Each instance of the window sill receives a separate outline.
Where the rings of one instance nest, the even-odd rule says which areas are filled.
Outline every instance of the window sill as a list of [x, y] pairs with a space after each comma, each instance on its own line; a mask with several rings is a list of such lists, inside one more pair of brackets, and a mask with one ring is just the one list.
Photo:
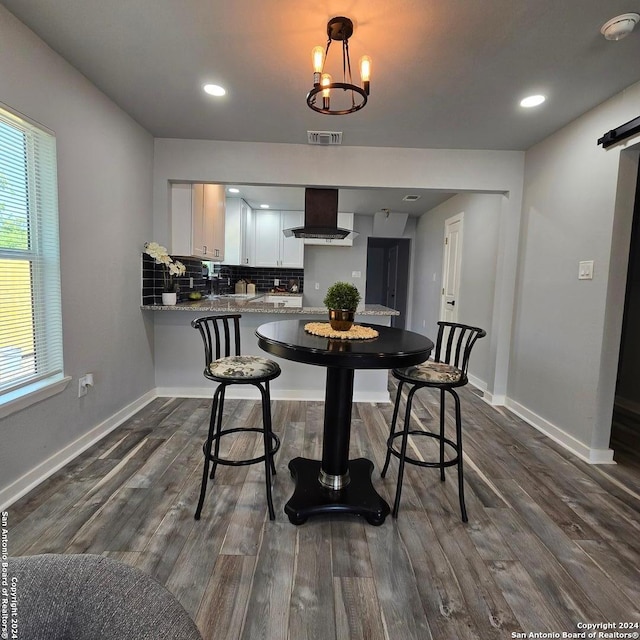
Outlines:
[[38, 382], [10, 393], [0, 399], [0, 419], [4, 418], [14, 413], [22, 410], [36, 403], [46, 399], [64, 391], [71, 380], [71, 376], [61, 377], [57, 377], [44, 380]]

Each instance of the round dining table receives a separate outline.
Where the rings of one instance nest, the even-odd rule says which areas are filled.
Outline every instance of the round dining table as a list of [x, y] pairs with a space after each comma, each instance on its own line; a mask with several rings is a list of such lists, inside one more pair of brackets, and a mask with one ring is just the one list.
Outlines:
[[363, 516], [371, 525], [381, 525], [390, 511], [389, 505], [374, 489], [371, 478], [374, 466], [367, 458], [349, 459], [349, 451], [354, 375], [356, 369], [393, 369], [417, 364], [427, 360], [434, 345], [428, 337], [408, 330], [364, 323], [358, 326], [371, 327], [378, 332], [378, 337], [362, 340], [325, 338], [306, 332], [305, 327], [308, 321], [298, 319], [266, 323], [258, 327], [256, 334], [260, 348], [276, 357], [326, 368], [326, 378], [322, 456], [322, 461], [298, 457], [292, 459], [288, 466], [295, 483], [295, 490], [284, 509], [291, 523], [298, 525], [303, 524], [310, 515], [345, 513]]

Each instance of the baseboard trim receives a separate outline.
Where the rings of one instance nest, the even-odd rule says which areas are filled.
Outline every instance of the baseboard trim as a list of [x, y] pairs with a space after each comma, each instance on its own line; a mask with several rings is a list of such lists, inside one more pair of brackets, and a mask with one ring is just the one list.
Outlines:
[[615, 464], [612, 449], [596, 449], [588, 447], [555, 425], [535, 413], [513, 399], [507, 398], [505, 404], [507, 408], [526, 422], [551, 439], [586, 462], [593, 464]]
[[[298, 390], [276, 389], [271, 388], [271, 400], [314, 401], [324, 401], [325, 397], [324, 390]], [[156, 397], [177, 397], [200, 398], [211, 398], [214, 387], [199, 387], [186, 389], [181, 387], [157, 387], [156, 392]], [[250, 385], [236, 385], [228, 387], [224, 396], [228, 399], [247, 399], [256, 400], [260, 399], [259, 391]], [[353, 402], [376, 403], [391, 403], [389, 392], [371, 392], [354, 390]]]
[[485, 394], [487, 393], [487, 383], [484, 381], [471, 374], [468, 374], [469, 383]]
[[151, 390], [81, 436], [71, 443], [48, 458], [6, 487], [0, 490], [0, 511], [6, 509], [65, 465], [108, 434], [158, 396], [155, 390]]
[[505, 406], [507, 402], [506, 396], [502, 394], [492, 394], [491, 392], [484, 390], [483, 397], [488, 404], [492, 406]]

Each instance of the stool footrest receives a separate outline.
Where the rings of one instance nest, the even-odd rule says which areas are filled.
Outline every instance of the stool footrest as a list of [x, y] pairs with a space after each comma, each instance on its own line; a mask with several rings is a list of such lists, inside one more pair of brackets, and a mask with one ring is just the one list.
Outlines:
[[[459, 447], [455, 442], [447, 438], [442, 438], [447, 445], [456, 452], [455, 457], [449, 460], [434, 462], [418, 460], [407, 455], [404, 456], [405, 462], [423, 467], [434, 468], [443, 468], [453, 466], [458, 464], [459, 456]], [[387, 446], [389, 453], [399, 459], [401, 458], [401, 453], [393, 448], [393, 440], [404, 435], [404, 431], [396, 431], [387, 439]], [[407, 434], [413, 436], [424, 436], [432, 438], [440, 442], [441, 436], [436, 433], [419, 430], [410, 430]]]
[[[233, 460], [226, 458], [221, 458], [211, 454], [209, 460], [218, 464], [229, 466], [242, 466], [249, 465], [265, 461], [267, 456], [265, 455], [249, 459]], [[212, 442], [219, 440], [228, 434], [252, 432], [262, 434], [266, 433], [264, 428], [243, 428], [239, 428], [225, 429], [216, 434], [212, 438]], [[271, 457], [280, 449], [280, 440], [276, 434], [269, 432], [268, 434], [271, 439], [271, 446], [268, 453]], [[206, 458], [206, 441], [202, 448]]]

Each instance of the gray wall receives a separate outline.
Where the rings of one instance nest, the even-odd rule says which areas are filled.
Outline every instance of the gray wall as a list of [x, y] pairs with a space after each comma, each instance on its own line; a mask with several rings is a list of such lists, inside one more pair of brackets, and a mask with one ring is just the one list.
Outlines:
[[[153, 141], [151, 137], [0, 5], [0, 101], [55, 131], [57, 137], [63, 326], [65, 373], [74, 378], [64, 392], [1, 420], [0, 493], [21, 476], [134, 401], [154, 387], [151, 333], [140, 312], [140, 258], [143, 242], [152, 239], [152, 167]], [[77, 398], [79, 376], [93, 371], [96, 384], [82, 400]]]
[[[359, 234], [354, 240], [352, 247], [309, 245], [305, 246], [304, 264], [305, 276], [304, 305], [309, 306], [322, 306], [328, 287], [336, 281], [350, 282], [357, 287], [362, 297], [362, 304], [364, 304], [365, 294], [367, 250], [367, 238], [371, 231], [372, 225], [372, 217], [357, 215], [354, 218], [354, 228]], [[352, 277], [352, 271], [360, 271], [362, 277], [356, 278]], [[319, 283], [319, 290], [315, 289], [315, 282]]]
[[[636, 84], [580, 118], [528, 151], [526, 157], [522, 228], [509, 385], [508, 392], [512, 408], [534, 412], [533, 418], [560, 428], [565, 434], [592, 449], [595, 456], [607, 449], [609, 441], [628, 255], [638, 152], [622, 152], [631, 146], [631, 141], [604, 150], [595, 143], [603, 133], [637, 116], [640, 102], [640, 84]], [[578, 280], [578, 263], [582, 260], [595, 260], [594, 280]]]
[[[511, 338], [523, 179], [524, 152], [498, 151], [356, 147], [322, 148], [310, 145], [166, 139], [156, 139], [154, 157], [154, 237], [161, 242], [169, 237], [169, 181], [176, 180], [275, 185], [365, 188], [388, 187], [405, 189], [424, 188], [450, 192], [505, 194], [500, 203], [500, 232], [498, 237], [496, 281], [490, 346], [491, 373], [488, 385], [493, 397], [505, 401]], [[411, 323], [412, 309], [410, 298], [406, 317]], [[411, 237], [411, 219], [405, 231], [405, 237]], [[413, 271], [409, 283], [409, 290], [413, 287]]]
[[486, 386], [490, 378], [492, 367], [490, 360], [490, 345], [496, 282], [498, 242], [502, 196], [483, 194], [466, 194], [456, 196], [420, 217], [417, 227], [414, 258], [413, 315], [412, 330], [435, 338], [440, 312], [442, 281], [444, 230], [445, 219], [464, 212], [460, 291], [458, 302], [459, 308], [458, 321], [484, 328], [489, 334], [475, 346], [470, 365], [470, 372], [482, 386]]

